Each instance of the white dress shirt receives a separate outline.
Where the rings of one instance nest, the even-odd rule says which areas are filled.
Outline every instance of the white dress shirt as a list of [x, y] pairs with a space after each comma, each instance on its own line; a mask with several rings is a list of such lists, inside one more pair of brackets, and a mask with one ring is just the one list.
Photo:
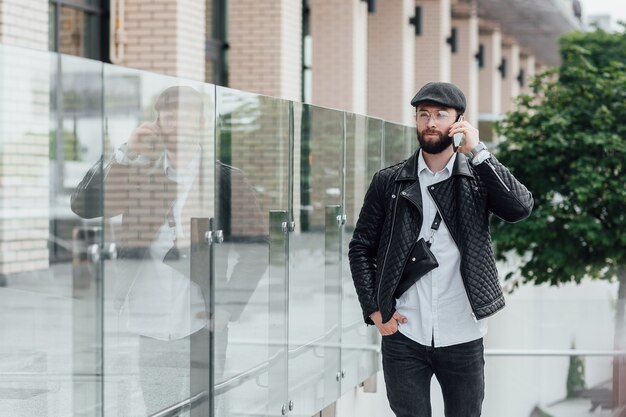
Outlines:
[[[487, 331], [486, 319], [476, 321], [473, 315], [460, 272], [460, 252], [443, 220], [434, 235], [434, 240], [430, 248], [439, 263], [439, 267], [426, 274], [405, 292], [397, 301], [396, 310], [408, 319], [407, 323], [399, 323], [399, 331], [409, 338], [422, 345], [439, 347], [450, 346], [475, 340], [484, 336]], [[452, 156], [444, 169], [434, 173], [428, 168], [420, 150], [418, 158], [418, 174], [421, 190], [423, 213], [423, 221], [419, 237], [427, 240], [431, 232], [431, 226], [437, 211], [436, 206], [427, 189], [430, 185], [448, 179], [451, 175], [457, 153]]]

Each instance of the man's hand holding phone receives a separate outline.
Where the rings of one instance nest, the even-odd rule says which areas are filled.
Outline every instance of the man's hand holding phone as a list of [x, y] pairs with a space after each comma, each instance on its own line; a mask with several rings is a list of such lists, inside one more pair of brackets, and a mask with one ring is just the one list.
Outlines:
[[459, 115], [456, 122], [451, 125], [449, 132], [449, 136], [454, 137], [454, 145], [458, 146], [457, 151], [466, 154], [476, 146], [479, 142], [479, 131], [468, 122], [465, 120], [463, 115]]

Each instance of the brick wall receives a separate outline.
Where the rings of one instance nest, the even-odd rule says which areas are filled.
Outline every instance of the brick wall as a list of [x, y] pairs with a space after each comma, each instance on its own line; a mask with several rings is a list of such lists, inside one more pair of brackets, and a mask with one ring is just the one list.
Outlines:
[[359, 0], [317, 0], [311, 3], [312, 71], [312, 103], [322, 106], [361, 113], [367, 113], [366, 93], [367, 85], [367, 4]]
[[446, 39], [450, 36], [451, 28], [451, 7], [450, 0], [417, 0], [416, 5], [422, 7], [422, 35], [416, 38], [415, 47], [415, 85], [417, 89], [421, 88], [425, 83], [432, 81], [450, 81], [450, 69], [451, 61], [450, 46], [446, 43]]
[[451, 78], [452, 82], [459, 86], [465, 94], [467, 102], [467, 107], [465, 113], [465, 119], [477, 127], [478, 117], [478, 94], [479, 90], [478, 77], [478, 65], [476, 61], [475, 55], [478, 50], [478, 20], [475, 8], [456, 10], [454, 11], [452, 24], [457, 30], [457, 52], [452, 55]]
[[126, 0], [125, 9], [125, 26], [127, 37], [127, 42], [124, 48], [124, 58], [119, 64], [121, 65], [194, 80], [205, 80], [205, 74], [205, 2], [190, 0], [164, 0], [160, 1], [146, 0]]
[[48, 1], [38, 0], [0, 0], [0, 43], [41, 50], [48, 50]]
[[[286, 210], [288, 206], [287, 200], [288, 194], [289, 149], [288, 142], [288, 109], [287, 102], [266, 97], [226, 90], [221, 97], [222, 109], [231, 109], [232, 111], [221, 114], [219, 141], [224, 141], [224, 135], [230, 135], [230, 150], [231, 165], [237, 169], [255, 191], [260, 210], [260, 218], [254, 224], [247, 224], [250, 220], [258, 219], [259, 215], [246, 211], [253, 206], [247, 196], [241, 193], [232, 193], [234, 216], [231, 225], [233, 234], [268, 233], [269, 210]], [[223, 119], [226, 114], [229, 119]]]
[[524, 54], [520, 54], [520, 69], [524, 69], [524, 86], [520, 89], [520, 93], [527, 94], [531, 94], [532, 92], [530, 83], [535, 75], [535, 59], [534, 55]]
[[0, 276], [20, 272], [46, 269], [48, 265], [49, 178], [50, 161], [49, 156], [49, 96], [50, 92], [49, 55], [42, 52], [0, 45], [0, 62], [10, 62], [12, 65], [0, 65], [0, 268]]
[[368, 22], [368, 84], [367, 88], [368, 98], [368, 115], [402, 123], [412, 124], [414, 119], [410, 101], [415, 92], [415, 36], [414, 27], [407, 24], [414, 13], [414, 0], [402, 0], [387, 3], [370, 16]]
[[479, 83], [480, 87], [479, 102], [479, 112], [487, 114], [499, 114], [501, 108], [500, 104], [501, 96], [501, 78], [498, 67], [501, 61], [501, 35], [498, 28], [481, 28], [479, 32], [479, 42], [484, 46], [484, 65], [479, 71]]
[[519, 94], [520, 88], [517, 78], [519, 73], [519, 45], [509, 41], [508, 41], [502, 45], [502, 57], [506, 59], [506, 76], [502, 79], [501, 102], [501, 111], [503, 112], [511, 111], [514, 107], [514, 99]]
[[293, 100], [301, 100], [301, 28], [302, 14], [301, 3], [288, 0], [261, 2], [254, 0], [234, 0], [229, 3], [228, 24], [229, 28], [230, 86], [242, 90]]
[[189, 79], [203, 81], [205, 80], [205, 41], [206, 37], [205, 28], [205, 2], [197, 0], [178, 0], [176, 17], [177, 21], [176, 43], [177, 69], [176, 76]]

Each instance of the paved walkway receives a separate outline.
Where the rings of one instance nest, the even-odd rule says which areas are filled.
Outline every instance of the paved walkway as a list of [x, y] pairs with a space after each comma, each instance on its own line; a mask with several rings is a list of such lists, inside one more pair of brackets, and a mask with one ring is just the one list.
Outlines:
[[543, 411], [552, 417], [613, 417], [613, 410], [604, 410], [599, 407], [592, 412], [590, 411], [591, 407], [591, 400], [584, 398], [577, 398], [575, 399], [569, 399], [552, 405], [548, 407], [543, 407]]

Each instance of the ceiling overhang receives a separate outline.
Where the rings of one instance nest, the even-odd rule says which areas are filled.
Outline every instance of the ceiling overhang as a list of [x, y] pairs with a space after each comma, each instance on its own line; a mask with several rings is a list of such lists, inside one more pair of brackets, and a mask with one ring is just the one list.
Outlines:
[[560, 37], [569, 32], [581, 29], [581, 24], [574, 14], [572, 0], [469, 0], [470, 3], [475, 3], [479, 18], [498, 25], [502, 33], [514, 39], [524, 51], [534, 55], [540, 63], [547, 65], [558, 65], [560, 61], [558, 41]]

